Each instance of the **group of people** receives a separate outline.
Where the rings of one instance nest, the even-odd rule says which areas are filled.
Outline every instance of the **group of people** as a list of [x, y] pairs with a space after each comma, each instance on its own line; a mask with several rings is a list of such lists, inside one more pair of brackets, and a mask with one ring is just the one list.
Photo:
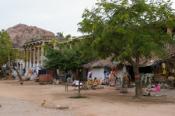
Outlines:
[[5, 63], [1, 68], [1, 73], [3, 77], [6, 77], [9, 73], [9, 68]]
[[88, 88], [96, 89], [99, 84], [100, 86], [100, 80], [96, 78], [98, 77], [96, 77], [92, 78], [92, 72], [90, 70], [88, 73], [87, 80], [87, 84]]
[[15, 63], [11, 66], [10, 66], [6, 64], [4, 64], [1, 68], [1, 73], [2, 77], [5, 77], [10, 76], [11, 79], [18, 79], [19, 78], [18, 75], [19, 73], [21, 76], [25, 76], [24, 75], [26, 71], [25, 68], [19, 69]]
[[[122, 88], [127, 88], [129, 84], [130, 80], [129, 75], [126, 70], [127, 69], [117, 70], [116, 68], [112, 68], [111, 71], [104, 70], [104, 78], [105, 79], [101, 80], [101, 84], [112, 86], [114, 87], [114, 86], [119, 89]], [[93, 72], [89, 71], [87, 77], [88, 80], [94, 80], [92, 79], [96, 80], [98, 79], [94, 77], [93, 79], [92, 78], [92, 73]]]
[[39, 70], [41, 70], [41, 68], [40, 67], [36, 67], [34, 68], [29, 68], [27, 71], [25, 68], [25, 73], [23, 70], [24, 74], [23, 72], [24, 75], [21, 75], [25, 78], [23, 79], [31, 80], [35, 80], [39, 75]]
[[115, 86], [118, 87], [116, 86], [121, 87], [128, 87], [130, 79], [129, 77], [130, 77], [127, 71], [122, 70], [118, 70], [114, 68], [115, 69], [110, 70], [112, 71], [110, 72], [108, 77], [109, 81], [109, 85], [111, 86]]

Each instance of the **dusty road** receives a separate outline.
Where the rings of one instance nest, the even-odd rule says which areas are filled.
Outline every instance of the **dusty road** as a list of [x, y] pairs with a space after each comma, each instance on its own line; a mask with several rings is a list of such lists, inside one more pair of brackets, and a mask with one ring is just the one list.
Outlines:
[[[67, 94], [64, 90], [64, 86], [58, 85], [39, 85], [33, 82], [25, 82], [23, 86], [19, 85], [18, 81], [0, 81], [0, 103], [3, 107], [0, 107], [0, 116], [175, 116], [175, 90], [168, 91], [168, 96], [143, 98], [142, 100], [133, 99], [133, 94], [131, 91], [129, 94], [125, 95], [120, 94], [119, 91], [112, 88], [108, 88], [97, 90], [86, 90], [81, 93], [88, 98], [80, 99], [73, 99], [68, 97], [75, 96], [76, 92], [74, 88], [70, 88], [70, 90]], [[69, 109], [65, 110], [60, 110], [52, 108], [59, 105], [64, 106], [69, 106]], [[46, 100], [46, 104], [47, 108], [41, 107], [42, 100]]]

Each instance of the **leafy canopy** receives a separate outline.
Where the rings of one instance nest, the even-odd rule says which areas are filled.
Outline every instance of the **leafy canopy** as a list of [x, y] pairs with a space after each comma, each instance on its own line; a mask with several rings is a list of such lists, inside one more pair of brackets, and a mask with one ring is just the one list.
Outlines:
[[99, 52], [100, 56], [105, 57], [113, 55], [120, 60], [126, 60], [133, 64], [137, 62], [142, 58], [146, 58], [154, 56], [165, 56], [166, 52], [165, 48], [165, 44], [172, 42], [171, 36], [167, 34], [166, 29], [167, 27], [171, 28], [174, 27], [174, 15], [173, 10], [171, 7], [171, 2], [163, 0], [105, 0], [98, 0], [96, 7], [90, 10], [86, 9], [82, 16], [83, 20], [79, 24], [79, 30], [83, 33], [89, 34], [93, 36], [94, 40], [93, 45]]
[[96, 53], [91, 46], [91, 41], [88, 37], [88, 39], [83, 39], [73, 40], [70, 42], [63, 44], [58, 44], [59, 49], [56, 49], [48, 48], [47, 55], [46, 54], [47, 59], [45, 63], [46, 67], [48, 68], [55, 69], [59, 69], [67, 71], [70, 70], [74, 70], [79, 69], [83, 66], [82, 65], [96, 58]]
[[11, 43], [10, 38], [8, 34], [8, 33], [2, 30], [1, 32], [0, 30], [0, 66], [2, 66], [5, 62], [6, 64], [8, 60], [12, 50], [12, 41]]

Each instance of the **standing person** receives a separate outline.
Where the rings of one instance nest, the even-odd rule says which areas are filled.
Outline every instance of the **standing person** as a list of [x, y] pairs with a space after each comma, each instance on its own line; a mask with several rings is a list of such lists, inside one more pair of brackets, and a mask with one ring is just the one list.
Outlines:
[[109, 78], [110, 82], [110, 86], [115, 86], [116, 78], [116, 71], [117, 70], [113, 69], [112, 70], [110, 73]]
[[68, 92], [68, 84], [67, 80], [68, 76], [68, 72], [66, 70], [65, 75], [65, 92]]
[[68, 92], [68, 87], [69, 85], [72, 81], [71, 76], [71, 72], [69, 71], [70, 72], [66, 72], [65, 75], [65, 82], [66, 80], [65, 85], [65, 91]]
[[92, 71], [89, 71], [88, 74], [88, 80], [91, 79], [92, 79]]
[[108, 71], [104, 70], [104, 77], [106, 80], [107, 76], [107, 72]]
[[25, 66], [22, 71], [23, 71], [23, 77], [25, 75], [26, 71]]
[[30, 79], [32, 75], [32, 69], [30, 68], [29, 67], [26, 78], [27, 80], [31, 80]]
[[5, 63], [2, 67], [2, 71], [3, 77], [6, 77], [6, 73], [7, 65]]
[[17, 79], [17, 74], [15, 70], [16, 69], [12, 69], [12, 77], [13, 79]]
[[41, 69], [38, 65], [36, 68], [37, 78], [39, 75], [39, 70], [41, 70]]
[[112, 86], [113, 75], [112, 70], [109, 75], [109, 85]]
[[66, 85], [67, 87], [66, 86], [66, 90], [68, 93], [68, 88], [69, 86], [72, 82], [71, 76], [69, 75], [67, 79]]
[[104, 70], [104, 84], [107, 85], [109, 84], [109, 80], [108, 77], [109, 79], [109, 74], [107, 70]]
[[128, 92], [127, 88], [128, 88], [129, 81], [128, 74], [126, 73], [124, 73], [123, 81], [122, 86], [121, 93], [127, 93]]

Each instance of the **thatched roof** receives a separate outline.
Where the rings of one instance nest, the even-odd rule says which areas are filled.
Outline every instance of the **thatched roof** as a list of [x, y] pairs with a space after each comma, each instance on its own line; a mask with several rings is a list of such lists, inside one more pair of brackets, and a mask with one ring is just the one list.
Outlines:
[[102, 67], [112, 67], [116, 66], [116, 64], [112, 62], [112, 58], [108, 57], [110, 58], [98, 60], [90, 62], [82, 66], [85, 68], [89, 68]]
[[158, 58], [152, 58], [150, 59], [144, 60], [140, 60], [140, 62], [139, 66], [141, 67], [145, 67], [154, 65], [160, 62], [162, 60]]
[[[90, 68], [105, 67], [114, 67], [121, 63], [122, 62], [112, 62], [111, 59], [107, 58], [109, 59], [106, 59], [96, 60], [88, 63], [82, 66], [85, 68]], [[142, 67], [150, 66], [156, 64], [161, 61], [160, 59], [156, 58], [153, 58], [149, 59], [141, 59], [140, 62], [139, 66]], [[132, 65], [130, 63], [126, 62], [122, 63], [126, 65]]]

